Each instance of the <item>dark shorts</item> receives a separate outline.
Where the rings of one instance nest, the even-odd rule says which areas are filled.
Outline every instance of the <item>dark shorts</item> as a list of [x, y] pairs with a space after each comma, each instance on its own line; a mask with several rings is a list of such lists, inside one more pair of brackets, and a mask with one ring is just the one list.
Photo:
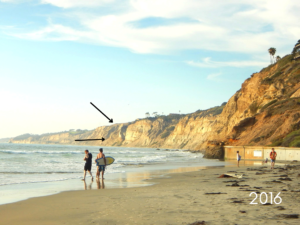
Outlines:
[[274, 162], [275, 164], [275, 159], [271, 159], [272, 164]]
[[98, 166], [98, 170], [99, 172], [104, 171], [105, 171], [105, 166]]
[[91, 171], [92, 164], [85, 164], [84, 169], [86, 171]]

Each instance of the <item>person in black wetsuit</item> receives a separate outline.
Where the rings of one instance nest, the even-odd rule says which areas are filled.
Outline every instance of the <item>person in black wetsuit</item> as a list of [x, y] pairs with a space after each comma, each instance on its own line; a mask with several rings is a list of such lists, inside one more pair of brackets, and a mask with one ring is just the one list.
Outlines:
[[84, 168], [84, 176], [82, 180], [85, 180], [86, 175], [86, 171], [88, 171], [92, 178], [92, 182], [93, 181], [93, 177], [91, 172], [92, 162], [92, 154], [88, 152], [90, 151], [86, 150], [85, 151], [85, 156], [83, 160], [86, 161]]

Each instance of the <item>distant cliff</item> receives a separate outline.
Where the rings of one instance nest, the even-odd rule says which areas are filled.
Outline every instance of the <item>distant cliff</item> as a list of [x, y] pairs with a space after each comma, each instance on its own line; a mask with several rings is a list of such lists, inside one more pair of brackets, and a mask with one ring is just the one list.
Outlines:
[[[234, 145], [268, 145], [279, 146], [300, 147], [300, 60], [294, 61], [292, 55], [287, 55], [276, 63], [269, 66], [258, 73], [255, 73], [243, 83], [241, 88], [231, 97], [227, 103], [217, 107], [185, 115], [177, 115], [161, 116], [154, 118], [147, 118], [128, 123], [99, 127], [94, 130], [76, 134], [68, 132], [38, 136], [37, 135], [24, 138], [17, 137], [10, 140], [11, 143], [68, 144], [74, 144], [108, 146], [156, 147], [165, 148], [199, 150], [205, 150], [207, 157], [214, 158], [218, 158], [222, 157], [222, 150], [221, 146], [225, 144]], [[106, 140], [102, 143], [101, 141], [91, 142], [83, 142], [79, 143], [74, 141], [75, 139], [90, 138], [101, 138], [103, 136]]]
[[[177, 114], [140, 119], [130, 123], [114, 124], [110, 126], [102, 126], [95, 129], [96, 130], [82, 132], [70, 131], [62, 132], [53, 134], [33, 135], [27, 134], [21, 135], [10, 140], [11, 143], [25, 143], [48, 144], [70, 144], [83, 145], [118, 146], [143, 147], [158, 147], [173, 148], [196, 149], [199, 144], [199, 140], [203, 140], [207, 133], [207, 128], [209, 129], [210, 124], [215, 120], [216, 116], [222, 112], [224, 105], [205, 110], [200, 110], [194, 113], [186, 115], [181, 115]], [[92, 139], [101, 138], [104, 137], [106, 141], [80, 142], [75, 142], [75, 139]], [[197, 128], [201, 125], [201, 129]]]

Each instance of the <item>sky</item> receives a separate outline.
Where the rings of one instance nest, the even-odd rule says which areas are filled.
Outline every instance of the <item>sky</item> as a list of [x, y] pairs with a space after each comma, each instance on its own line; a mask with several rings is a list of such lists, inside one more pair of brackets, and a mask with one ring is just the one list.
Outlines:
[[145, 118], [145, 112], [162, 114], [177, 113], [186, 114], [220, 105], [228, 100], [241, 86], [245, 79], [270, 64], [269, 47], [276, 47], [276, 54], [282, 57], [291, 53], [293, 47], [300, 37], [300, 1], [288, 0], [218, 0], [214, 1], [204, 0], [0, 0], [0, 138], [14, 137], [26, 133], [38, 134], [75, 129], [91, 129], [112, 124], [89, 103], [91, 102], [116, 123], [133, 121], [138, 118]]

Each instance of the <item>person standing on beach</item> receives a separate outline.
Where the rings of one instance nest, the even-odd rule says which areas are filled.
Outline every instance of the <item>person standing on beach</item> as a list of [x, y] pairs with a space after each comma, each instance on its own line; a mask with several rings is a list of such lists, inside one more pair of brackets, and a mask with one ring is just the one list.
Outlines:
[[271, 165], [271, 169], [274, 169], [276, 157], [277, 157], [277, 153], [275, 151], [273, 147], [272, 150], [270, 153]]
[[99, 179], [100, 173], [101, 171], [102, 173], [102, 179], [104, 179], [104, 173], [106, 166], [106, 160], [104, 152], [103, 154], [103, 149], [101, 148], [98, 150], [101, 152], [99, 152], [95, 161], [97, 164], [96, 160], [101, 158], [105, 159], [104, 160], [105, 165], [99, 165], [97, 168], [96, 180], [97, 179]]
[[93, 177], [91, 172], [92, 162], [92, 154], [88, 152], [90, 151], [86, 150], [85, 151], [85, 156], [83, 160], [86, 161], [84, 168], [84, 176], [82, 180], [86, 181], [85, 180], [86, 175], [86, 171], [88, 171], [92, 178], [92, 182], [93, 181]]
[[239, 151], [237, 151], [237, 165], [239, 168], [239, 161], [241, 160], [241, 156], [239, 155]]

